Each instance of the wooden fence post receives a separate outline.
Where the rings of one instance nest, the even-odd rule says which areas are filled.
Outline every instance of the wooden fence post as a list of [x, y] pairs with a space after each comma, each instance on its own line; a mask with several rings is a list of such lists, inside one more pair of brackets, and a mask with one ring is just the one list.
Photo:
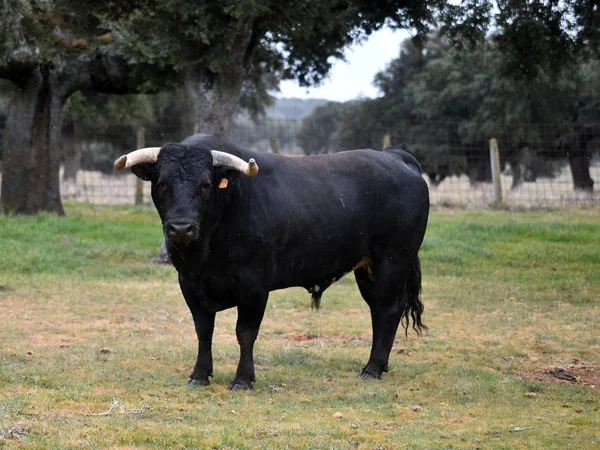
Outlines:
[[490, 151], [490, 155], [492, 178], [493, 183], [495, 192], [495, 199], [494, 206], [500, 209], [503, 207], [503, 197], [501, 181], [500, 162], [498, 144], [496, 139], [492, 138], [489, 143]]
[[[135, 203], [137, 205], [143, 204], [143, 182], [140, 178], [136, 177]], [[145, 129], [142, 125], [137, 129], [136, 136], [136, 144], [138, 149], [145, 148]]]
[[388, 148], [386, 147], [391, 147], [391, 139], [389, 134], [385, 134], [383, 140], [383, 149]]
[[270, 140], [270, 141], [272, 152], [278, 154], [279, 152], [279, 146], [278, 141], [276, 136], [272, 136]]

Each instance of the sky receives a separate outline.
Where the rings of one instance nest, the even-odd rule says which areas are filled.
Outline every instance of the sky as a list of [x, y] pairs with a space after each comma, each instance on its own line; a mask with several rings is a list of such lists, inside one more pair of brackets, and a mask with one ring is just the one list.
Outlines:
[[388, 63], [399, 55], [400, 43], [411, 35], [406, 30], [392, 31], [388, 27], [374, 33], [361, 45], [354, 45], [347, 49], [345, 53], [346, 61], [336, 60], [333, 65], [328, 78], [318, 87], [308, 89], [299, 86], [296, 81], [288, 80], [280, 83], [280, 92], [277, 97], [319, 98], [335, 101], [346, 101], [361, 97], [377, 97], [379, 93], [372, 83], [376, 73], [384, 69]]

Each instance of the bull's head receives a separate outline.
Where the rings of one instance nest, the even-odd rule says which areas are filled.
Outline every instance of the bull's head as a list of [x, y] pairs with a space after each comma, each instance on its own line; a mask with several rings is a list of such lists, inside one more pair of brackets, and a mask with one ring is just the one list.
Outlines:
[[186, 145], [171, 143], [160, 147], [144, 148], [122, 156], [114, 162], [114, 167], [119, 170], [131, 169], [133, 173], [143, 180], [150, 181], [153, 201], [162, 219], [164, 235], [175, 244], [184, 246], [199, 239], [207, 230], [203, 229], [211, 226], [209, 218], [214, 217], [219, 189], [227, 189], [229, 183], [241, 174], [252, 177], [258, 173], [258, 167], [253, 158], [248, 163], [231, 154], [214, 150], [208, 150]]

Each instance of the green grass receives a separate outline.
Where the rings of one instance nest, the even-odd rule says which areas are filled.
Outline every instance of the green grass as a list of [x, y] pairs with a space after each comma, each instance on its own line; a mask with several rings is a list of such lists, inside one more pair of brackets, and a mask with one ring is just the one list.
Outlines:
[[[0, 448], [172, 448], [433, 449], [598, 448], [600, 444], [600, 393], [588, 386], [549, 382], [539, 376], [549, 367], [588, 367], [600, 374], [600, 213], [597, 209], [526, 213], [445, 211], [433, 212], [421, 255], [424, 283], [425, 322], [431, 330], [420, 339], [399, 333], [390, 362], [390, 371], [378, 382], [361, 382], [357, 373], [367, 360], [370, 346], [370, 317], [351, 276], [344, 278], [324, 294], [321, 313], [310, 312], [310, 296], [298, 287], [272, 293], [255, 351], [257, 379], [253, 392], [233, 393], [226, 391], [237, 366], [238, 350], [234, 334], [235, 310], [218, 314], [214, 343], [215, 376], [208, 388], [189, 387], [185, 383], [194, 363], [196, 347], [193, 323], [178, 288], [174, 268], [151, 264], [160, 244], [161, 232], [156, 212], [151, 209], [68, 204], [66, 216], [0, 217]], [[129, 414], [122, 414], [118, 405], [106, 416], [92, 415], [107, 411], [115, 399]], [[510, 431], [516, 427], [533, 427], [517, 432]]]

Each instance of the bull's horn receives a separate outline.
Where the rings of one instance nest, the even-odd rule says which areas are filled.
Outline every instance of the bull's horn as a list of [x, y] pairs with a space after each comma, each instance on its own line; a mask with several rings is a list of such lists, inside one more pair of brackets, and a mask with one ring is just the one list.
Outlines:
[[255, 176], [258, 172], [259, 168], [255, 160], [252, 157], [247, 163], [242, 159], [238, 157], [228, 153], [215, 150], [211, 150], [213, 157], [213, 166], [225, 166], [230, 167], [239, 171], [250, 177]]
[[130, 168], [140, 163], [152, 163], [157, 161], [157, 158], [160, 151], [160, 147], [150, 147], [146, 148], [143, 148], [122, 156], [115, 160], [114, 165], [115, 169], [122, 170]]

